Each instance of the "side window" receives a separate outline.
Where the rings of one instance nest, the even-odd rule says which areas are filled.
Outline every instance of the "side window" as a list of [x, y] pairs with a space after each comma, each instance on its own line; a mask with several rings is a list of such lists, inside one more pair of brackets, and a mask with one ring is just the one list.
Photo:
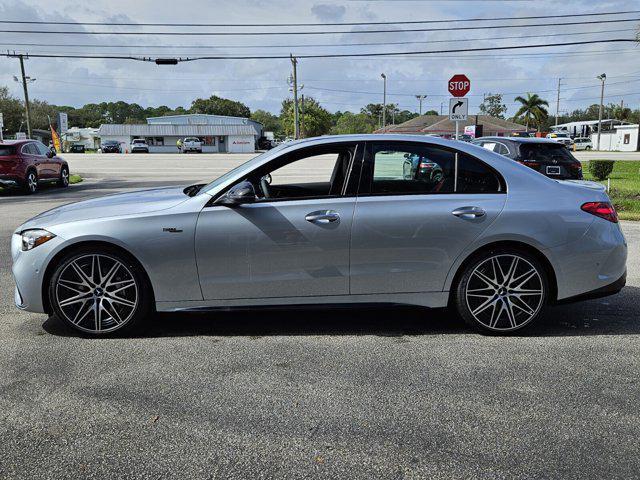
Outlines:
[[371, 185], [371, 192], [375, 194], [432, 193], [452, 193], [454, 188], [454, 182], [455, 152], [428, 145], [402, 144], [373, 144], [373, 175]]
[[484, 163], [476, 159], [465, 154], [460, 154], [458, 160], [458, 173], [456, 185], [456, 193], [501, 193], [502, 189], [500, 180], [497, 174], [489, 167]]
[[314, 198], [328, 196], [338, 196], [342, 194], [344, 186], [348, 179], [357, 150], [356, 144], [346, 144], [314, 147], [293, 152], [269, 165], [272, 169], [260, 173], [260, 178], [256, 178], [252, 181], [258, 184], [264, 199], [287, 199]]
[[37, 154], [42, 156], [46, 156], [47, 155], [49, 150], [46, 146], [39, 142], [36, 143], [31, 145], [35, 146], [36, 149], [38, 153]]
[[408, 144], [390, 143], [374, 143], [370, 149], [373, 162], [373, 171], [370, 190], [371, 194], [435, 194], [458, 193], [500, 193], [504, 191], [503, 183], [497, 173], [483, 162], [465, 153], [433, 145]]
[[28, 154], [31, 155], [39, 155], [39, 153], [37, 149], [33, 143], [27, 143], [29, 144], [25, 144], [22, 148], [22, 153]]
[[496, 148], [494, 151], [502, 155], [507, 155], [509, 154], [509, 150], [508, 149], [504, 144], [498, 143]]

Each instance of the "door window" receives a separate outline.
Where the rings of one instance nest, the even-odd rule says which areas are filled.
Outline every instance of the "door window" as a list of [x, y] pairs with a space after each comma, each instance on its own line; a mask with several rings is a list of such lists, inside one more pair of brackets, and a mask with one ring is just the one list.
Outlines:
[[266, 169], [259, 171], [257, 177], [250, 179], [254, 184], [258, 184], [258, 196], [265, 200], [332, 197], [343, 195], [355, 157], [357, 149], [356, 144], [339, 145], [321, 146], [299, 150], [276, 160], [268, 165]]
[[[504, 183], [496, 172], [483, 162], [464, 153], [434, 145], [399, 143], [376, 143], [371, 145], [371, 158], [373, 162], [373, 172], [371, 176], [369, 190], [370, 194], [436, 194], [459, 193], [496, 193], [505, 192]], [[365, 177], [364, 185], [368, 184]]]
[[26, 154], [33, 155], [39, 155], [39, 153], [34, 143], [28, 143], [23, 146], [21, 151]]
[[36, 149], [38, 155], [45, 156], [48, 154], [49, 150], [45, 145], [39, 142], [32, 144]]

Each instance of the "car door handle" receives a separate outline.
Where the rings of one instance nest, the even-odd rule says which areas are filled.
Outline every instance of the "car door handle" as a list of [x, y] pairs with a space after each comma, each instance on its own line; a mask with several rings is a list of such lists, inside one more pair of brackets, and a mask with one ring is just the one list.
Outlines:
[[461, 218], [465, 218], [470, 219], [484, 216], [486, 214], [485, 210], [480, 207], [474, 206], [467, 206], [465, 207], [461, 207], [456, 209], [451, 212], [453, 215]]
[[312, 223], [321, 224], [327, 224], [332, 223], [339, 222], [340, 216], [338, 212], [331, 210], [322, 210], [320, 211], [315, 211], [310, 213], [305, 216], [305, 220]]

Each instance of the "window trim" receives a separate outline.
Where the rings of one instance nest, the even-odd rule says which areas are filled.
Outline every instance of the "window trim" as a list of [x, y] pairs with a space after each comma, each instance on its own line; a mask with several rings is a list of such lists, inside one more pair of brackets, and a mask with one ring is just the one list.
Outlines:
[[[364, 150], [364, 160], [357, 193], [357, 197], [400, 196], [413, 196], [420, 195], [424, 196], [441, 195], [502, 195], [508, 193], [507, 183], [502, 174], [493, 167], [472, 154], [447, 146], [423, 142], [418, 142], [398, 140], [380, 140], [367, 141]], [[374, 164], [373, 149], [374, 144], [385, 144], [398, 144], [402, 146], [410, 145], [420, 147], [435, 147], [456, 154], [454, 165], [455, 172], [454, 177], [454, 192], [407, 192], [375, 193], [371, 191], [373, 179]], [[466, 155], [475, 161], [479, 162], [495, 174], [500, 185], [500, 192], [475, 193], [463, 192], [456, 192], [457, 180], [458, 154], [462, 154]]]
[[[322, 199], [355, 198], [357, 197], [360, 179], [364, 169], [365, 141], [347, 141], [318, 144], [299, 148], [292, 151], [284, 152], [271, 160], [265, 164], [255, 168], [246, 175], [239, 178], [210, 199], [203, 208], [222, 206], [215, 202], [224, 195], [232, 188], [239, 183], [249, 178], [256, 176], [260, 176], [265, 171], [268, 173], [273, 168], [272, 165], [292, 155], [300, 154], [306, 151], [335, 147], [346, 146], [350, 145], [355, 147], [355, 151], [349, 163], [349, 169], [340, 194], [336, 195], [327, 195], [297, 198], [293, 198], [289, 197], [285, 198], [261, 199], [251, 204], [276, 203], [283, 202], [315, 200]], [[281, 167], [297, 161], [285, 162]], [[358, 171], [356, 176], [352, 176], [356, 168]], [[301, 160], [309, 157], [303, 156], [297, 160]]]

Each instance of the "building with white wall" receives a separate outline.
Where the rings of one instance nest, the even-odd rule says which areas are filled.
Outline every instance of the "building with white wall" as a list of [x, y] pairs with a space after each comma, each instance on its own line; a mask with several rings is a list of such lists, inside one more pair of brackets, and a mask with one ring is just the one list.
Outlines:
[[203, 143], [203, 152], [215, 153], [219, 152], [246, 153], [254, 152], [256, 148], [256, 141], [262, 134], [262, 125], [258, 122], [246, 118], [215, 115], [193, 114], [147, 118], [147, 124], [105, 124], [101, 125], [98, 133], [102, 141], [113, 140], [120, 142], [124, 152], [133, 139], [144, 138], [149, 146], [150, 153], [178, 153], [177, 140], [189, 137], [198, 137]]
[[598, 137], [597, 133], [591, 134], [591, 139], [594, 149], [606, 151], [636, 151], [640, 150], [640, 142], [639, 137], [640, 125], [636, 124], [629, 124], [614, 126], [614, 131], [603, 132], [600, 136], [600, 145], [598, 148]]

